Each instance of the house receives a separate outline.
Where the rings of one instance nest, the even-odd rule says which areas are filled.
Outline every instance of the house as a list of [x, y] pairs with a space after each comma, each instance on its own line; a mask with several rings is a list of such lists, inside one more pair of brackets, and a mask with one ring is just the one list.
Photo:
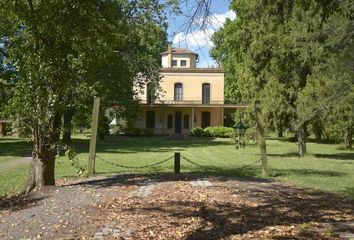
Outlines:
[[11, 124], [12, 122], [11, 120], [7, 119], [0, 119], [0, 137], [3, 137], [7, 135], [7, 125]]
[[220, 68], [197, 68], [198, 54], [186, 49], [176, 48], [172, 48], [170, 44], [166, 52], [161, 53], [161, 58], [162, 62], [160, 88], [162, 89], [162, 94], [156, 100], [154, 97], [153, 87], [151, 83], [147, 83], [143, 92], [138, 95], [141, 105], [142, 113], [137, 123], [137, 127], [151, 129], [155, 135], [171, 135], [178, 134], [187, 135], [192, 128], [199, 127], [205, 128], [209, 126], [224, 126], [224, 120], [225, 112], [235, 111], [237, 108], [241, 108], [244, 106], [236, 105], [224, 104], [224, 70]]

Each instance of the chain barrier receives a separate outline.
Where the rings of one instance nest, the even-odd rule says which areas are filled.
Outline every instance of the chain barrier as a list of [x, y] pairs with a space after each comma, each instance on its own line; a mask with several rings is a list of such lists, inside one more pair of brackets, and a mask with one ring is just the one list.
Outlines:
[[189, 159], [182, 155], [181, 154], [181, 158], [182, 158], [188, 162], [194, 165], [207, 170], [220, 170], [217, 168], [213, 167], [209, 167], [201, 165]]
[[174, 156], [172, 156], [168, 158], [158, 162], [151, 164], [140, 166], [129, 166], [116, 163], [111, 162], [102, 158], [97, 155], [96, 154], [96, 158], [102, 161], [112, 165], [124, 168], [133, 169], [139, 169], [146, 168], [154, 166], [159, 165], [168, 161], [174, 158]]
[[[96, 158], [104, 162], [114, 166], [131, 169], [139, 169], [151, 167], [159, 165], [164, 163], [174, 158], [174, 156], [172, 156], [168, 158], [158, 162], [146, 165], [140, 166], [132, 166], [124, 165], [112, 162], [100, 157], [97, 155], [96, 154]], [[191, 160], [188, 158], [182, 155], [180, 155], [182, 159], [183, 159], [191, 164], [206, 170], [213, 171], [219, 171], [220, 169], [221, 168], [214, 167], [204, 166]], [[234, 168], [231, 170], [241, 170], [245, 168], [247, 168], [256, 164], [260, 162], [260, 160], [258, 160], [254, 162], [240, 167], [238, 168]]]
[[[182, 158], [188, 162], [192, 164], [201, 168], [203, 168], [207, 170], [221, 170], [215, 167], [207, 167], [199, 164], [189, 159], [182, 155], [181, 154], [181, 158]], [[261, 162], [261, 160], [256, 160], [256, 161], [247, 165], [242, 166], [238, 168], [234, 168], [231, 170], [241, 170], [248, 167], [255, 165], [257, 163]]]

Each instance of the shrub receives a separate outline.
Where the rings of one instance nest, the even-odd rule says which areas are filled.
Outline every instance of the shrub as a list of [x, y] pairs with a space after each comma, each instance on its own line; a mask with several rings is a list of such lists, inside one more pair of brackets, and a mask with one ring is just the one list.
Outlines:
[[125, 130], [125, 134], [129, 136], [140, 136], [142, 132], [142, 129], [141, 128], [137, 128], [133, 127], [135, 128], [128, 128]]
[[207, 137], [218, 137], [225, 138], [232, 137], [233, 135], [234, 129], [229, 127], [219, 126], [214, 126], [212, 127], [208, 127], [204, 129], [204, 133], [203, 135]]
[[198, 127], [191, 129], [190, 134], [193, 136], [199, 137], [203, 136], [204, 130], [202, 128]]
[[142, 134], [145, 136], [153, 136], [154, 134], [154, 130], [150, 128], [144, 128], [146, 129], [142, 129]]

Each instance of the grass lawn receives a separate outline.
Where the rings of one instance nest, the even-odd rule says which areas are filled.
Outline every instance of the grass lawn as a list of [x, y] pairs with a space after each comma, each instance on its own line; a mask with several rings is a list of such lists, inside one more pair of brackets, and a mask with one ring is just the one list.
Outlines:
[[[181, 152], [181, 155], [203, 166], [211, 168], [214, 170], [206, 170], [192, 164], [181, 158], [181, 172], [189, 172], [244, 177], [261, 177], [260, 163], [253, 164], [259, 159], [259, 150], [255, 144], [250, 144], [244, 149], [236, 150], [231, 139], [217, 139], [191, 138], [181, 141], [173, 141], [158, 137], [135, 138], [125, 137], [112, 137], [97, 144], [97, 151], [96, 170], [97, 174], [105, 175], [125, 173], [173, 172], [173, 163], [172, 159], [160, 165], [141, 169], [127, 169], [115, 166], [114, 163], [132, 166], [139, 166], [154, 163], [172, 157], [174, 152]], [[309, 156], [302, 158], [298, 158], [296, 152], [297, 148], [296, 143], [279, 140], [267, 140], [270, 175], [273, 179], [305, 187], [348, 195], [354, 198], [354, 151], [340, 149], [340, 145], [328, 144], [308, 143]], [[20, 166], [14, 169], [0, 173], [0, 196], [18, 190], [24, 184], [28, 166]], [[27, 142], [11, 139], [0, 139], [0, 168], [2, 162], [7, 161], [12, 157], [22, 156], [20, 152], [26, 150], [30, 151], [30, 147]], [[57, 179], [76, 176], [75, 170], [65, 156], [60, 156], [57, 162], [56, 175]], [[74, 141], [80, 159], [85, 165], [88, 157], [88, 138], [82, 137]], [[114, 165], [102, 161], [101, 159], [105, 159]]]
[[20, 159], [26, 156], [30, 156], [31, 155], [31, 151], [32, 145], [29, 141], [29, 139], [19, 139], [11, 137], [7, 137], [9, 138], [0, 138], [0, 164], [8, 162], [13, 160]]

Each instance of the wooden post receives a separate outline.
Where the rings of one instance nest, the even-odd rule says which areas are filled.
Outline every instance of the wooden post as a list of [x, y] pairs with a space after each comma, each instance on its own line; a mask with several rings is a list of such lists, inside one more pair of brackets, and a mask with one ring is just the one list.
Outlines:
[[179, 152], [175, 152], [174, 157], [174, 173], [180, 173], [180, 154]]
[[94, 99], [93, 112], [92, 117], [91, 132], [90, 145], [89, 154], [88, 171], [88, 175], [92, 175], [95, 171], [95, 161], [96, 149], [97, 137], [98, 125], [99, 109], [100, 99], [99, 97], [95, 97]]
[[263, 123], [261, 108], [260, 102], [256, 100], [255, 105], [255, 109], [257, 126], [258, 140], [258, 144], [260, 148], [261, 159], [262, 167], [262, 173], [263, 177], [269, 177], [268, 165], [267, 158], [266, 146], [265, 133]]
[[192, 108], [192, 117], [191, 121], [192, 119], [191, 124], [191, 129], [195, 128], [194, 127], [194, 122], [195, 114], [195, 110], [193, 106]]
[[162, 101], [162, 102], [162, 136], [165, 136], [165, 113], [164, 110], [165, 112], [164, 101]]
[[222, 107], [221, 110], [221, 126], [224, 126], [224, 107]]
[[237, 129], [238, 133], [238, 149], [242, 148], [241, 147], [241, 145], [240, 138], [241, 140], [240, 135], [240, 129]]

